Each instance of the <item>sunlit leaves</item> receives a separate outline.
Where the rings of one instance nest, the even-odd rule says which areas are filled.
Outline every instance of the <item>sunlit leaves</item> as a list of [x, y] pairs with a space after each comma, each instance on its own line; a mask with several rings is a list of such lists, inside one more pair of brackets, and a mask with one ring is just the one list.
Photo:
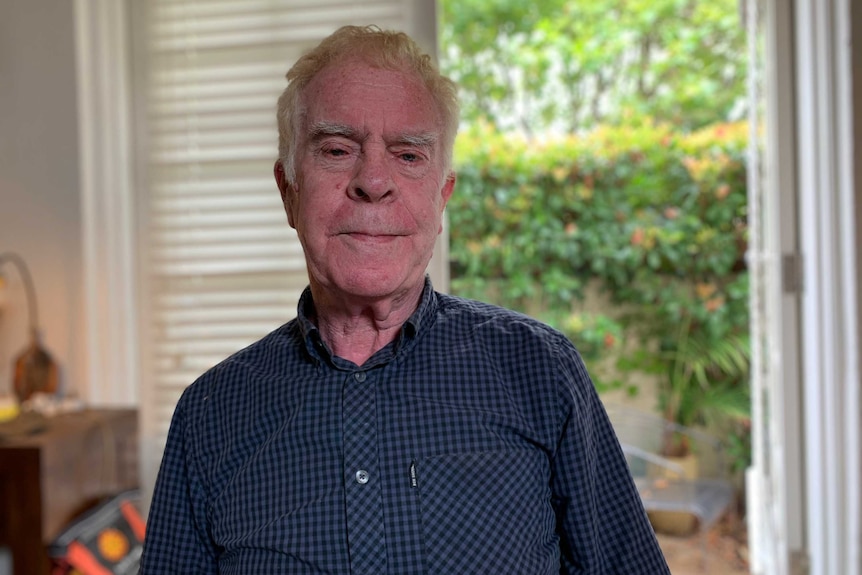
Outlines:
[[745, 41], [735, 0], [490, 0], [441, 0], [442, 68], [460, 83], [466, 121], [483, 119], [504, 130], [514, 129], [533, 136], [551, 131], [574, 132], [600, 122], [620, 122], [628, 112], [648, 115], [686, 130], [741, 117], [745, 100]]

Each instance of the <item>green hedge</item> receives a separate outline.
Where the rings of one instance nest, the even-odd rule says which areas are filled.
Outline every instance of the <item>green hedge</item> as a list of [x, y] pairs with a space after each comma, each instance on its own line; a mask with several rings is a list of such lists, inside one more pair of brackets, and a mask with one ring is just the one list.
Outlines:
[[[614, 352], [619, 358], [618, 369], [651, 372], [672, 381], [682, 366], [698, 385], [743, 391], [747, 364], [748, 294], [745, 255], [748, 235], [745, 158], [748, 132], [745, 124], [720, 124], [686, 135], [647, 120], [631, 120], [627, 126], [602, 126], [583, 136], [569, 136], [541, 143], [477, 126], [459, 135], [455, 152], [458, 180], [449, 211], [453, 292], [526, 311], [565, 331], [588, 359]], [[667, 416], [683, 423], [697, 423], [710, 415], [699, 406], [675, 405], [673, 384], [663, 387], [662, 408]], [[588, 285], [597, 288], [611, 304], [606, 314], [575, 313]], [[705, 361], [682, 357], [689, 341], [720, 354]], [[743, 413], [745, 404], [736, 396], [724, 412]], [[600, 382], [604, 385], [622, 384], [617, 380]]]

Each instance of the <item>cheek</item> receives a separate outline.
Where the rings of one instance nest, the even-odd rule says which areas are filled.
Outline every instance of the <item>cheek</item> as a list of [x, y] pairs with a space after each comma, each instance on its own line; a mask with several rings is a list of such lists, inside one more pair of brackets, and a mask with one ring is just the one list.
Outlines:
[[318, 222], [327, 220], [332, 217], [332, 213], [340, 203], [347, 185], [343, 178], [317, 178], [308, 178], [303, 182], [300, 194], [296, 199], [296, 206], [294, 210], [296, 217]]
[[431, 198], [426, 205], [426, 214], [430, 219], [437, 220], [441, 218], [446, 205], [446, 202], [439, 191], [435, 190], [431, 196]]
[[436, 236], [442, 231], [442, 205], [438, 202], [426, 204], [421, 212], [417, 214], [417, 219], [424, 234], [432, 240], [436, 240]]

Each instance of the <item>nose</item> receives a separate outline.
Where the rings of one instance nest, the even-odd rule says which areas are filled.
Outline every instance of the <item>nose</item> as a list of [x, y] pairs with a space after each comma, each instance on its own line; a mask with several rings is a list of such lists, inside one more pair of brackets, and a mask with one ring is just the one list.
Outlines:
[[387, 200], [395, 195], [395, 184], [384, 154], [365, 154], [357, 163], [353, 177], [349, 185], [348, 194], [354, 201], [377, 202]]

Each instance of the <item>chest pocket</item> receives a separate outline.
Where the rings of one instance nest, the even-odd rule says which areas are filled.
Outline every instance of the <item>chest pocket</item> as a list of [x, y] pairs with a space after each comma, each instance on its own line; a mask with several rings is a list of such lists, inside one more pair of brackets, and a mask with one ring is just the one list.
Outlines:
[[507, 573], [541, 574], [559, 573], [559, 544], [555, 529], [556, 522], [550, 500], [548, 460], [542, 451], [522, 449], [518, 450], [438, 455], [416, 461], [413, 470], [413, 484], [419, 495], [426, 569], [428, 575]]

